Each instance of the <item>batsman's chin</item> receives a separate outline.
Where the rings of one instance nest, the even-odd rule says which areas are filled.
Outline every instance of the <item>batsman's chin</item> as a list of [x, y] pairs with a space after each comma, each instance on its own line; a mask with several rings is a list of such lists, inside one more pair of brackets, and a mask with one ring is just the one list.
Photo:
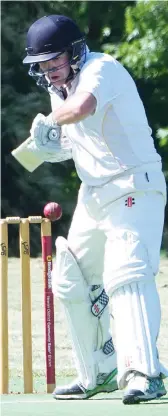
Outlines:
[[53, 77], [50, 79], [50, 83], [56, 87], [62, 87], [65, 83], [65, 78], [63, 78], [56, 76], [58, 77]]
[[63, 81], [56, 81], [51, 83], [54, 87], [58, 88], [59, 87], [63, 87], [64, 83]]

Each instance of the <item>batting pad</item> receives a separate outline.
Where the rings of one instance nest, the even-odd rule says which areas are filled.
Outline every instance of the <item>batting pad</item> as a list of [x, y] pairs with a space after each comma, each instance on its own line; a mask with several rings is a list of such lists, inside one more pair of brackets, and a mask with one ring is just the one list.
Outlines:
[[[98, 336], [98, 330], [99, 322], [98, 318], [93, 315], [91, 311], [92, 304], [89, 294], [90, 289], [87, 285], [75, 258], [70, 249], [67, 240], [62, 237], [58, 237], [56, 241], [56, 261], [52, 273], [52, 289], [55, 296], [58, 297], [63, 304], [68, 322], [71, 336], [74, 356], [76, 369], [79, 377], [79, 380], [86, 389], [91, 389], [95, 387], [97, 383], [97, 377], [99, 373], [98, 361], [103, 357], [96, 357], [95, 352], [101, 347], [101, 343], [105, 341], [109, 341], [105, 347], [105, 351], [103, 358], [105, 362], [104, 367], [102, 360], [101, 371], [108, 374], [116, 367], [116, 361], [114, 351], [114, 347], [111, 354], [109, 354], [111, 343], [109, 332], [109, 316], [106, 324], [105, 331], [107, 338], [101, 335], [101, 342], [100, 339], [100, 332]], [[106, 359], [110, 359], [107, 369]], [[103, 333], [103, 327], [99, 330]]]
[[131, 370], [136, 370], [150, 377], [156, 377], [163, 371], [159, 361], [156, 343], [159, 331], [161, 314], [159, 297], [157, 291], [155, 282], [154, 280], [145, 283], [143, 282], [127, 284], [115, 291], [112, 296], [113, 311], [116, 333], [116, 341], [118, 368], [118, 380], [119, 388], [124, 388], [126, 384], [126, 377]]

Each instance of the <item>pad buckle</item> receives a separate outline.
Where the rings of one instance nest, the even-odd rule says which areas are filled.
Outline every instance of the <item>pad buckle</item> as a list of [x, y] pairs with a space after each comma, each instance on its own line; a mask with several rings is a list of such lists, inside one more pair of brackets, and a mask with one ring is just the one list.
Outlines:
[[101, 293], [97, 298], [92, 304], [91, 311], [93, 315], [99, 318], [100, 318], [103, 312], [109, 301], [109, 298], [104, 289], [103, 289]]
[[111, 337], [106, 343], [105, 341], [105, 343], [102, 350], [104, 351], [102, 352], [106, 355], [113, 354], [115, 350], [114, 345]]

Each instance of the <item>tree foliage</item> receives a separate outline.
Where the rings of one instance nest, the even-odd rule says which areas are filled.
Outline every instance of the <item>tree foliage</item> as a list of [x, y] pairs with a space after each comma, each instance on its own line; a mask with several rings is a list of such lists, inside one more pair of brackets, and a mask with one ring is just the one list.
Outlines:
[[[37, 19], [48, 14], [65, 14], [74, 19], [79, 23], [81, 30], [87, 34], [87, 40], [89, 47], [93, 50], [105, 51], [114, 55], [125, 65], [132, 74], [137, 84], [146, 109], [148, 118], [152, 128], [156, 146], [163, 159], [164, 171], [168, 173], [168, 151], [167, 118], [166, 110], [168, 101], [168, 31], [167, 27], [168, 17], [168, 6], [166, 2], [154, 1], [134, 2], [130, 1], [105, 1], [14, 1], [2, 1], [2, 146], [2, 217], [18, 215], [22, 217], [42, 214], [45, 203], [54, 200], [62, 204], [64, 214], [61, 222], [53, 225], [54, 236], [58, 234], [66, 235], [75, 205], [80, 181], [77, 177], [72, 160], [59, 164], [53, 164], [45, 163], [32, 174], [30, 174], [16, 162], [10, 152], [29, 136], [30, 127], [33, 119], [38, 112], [47, 114], [51, 111], [48, 95], [37, 87], [34, 82], [27, 74], [28, 68], [21, 63], [26, 53], [24, 53], [26, 33], [30, 25]], [[38, 254], [40, 247], [40, 239], [36, 225], [31, 240], [32, 254]], [[14, 226], [10, 232], [10, 245], [12, 254], [16, 254], [16, 237], [17, 231]]]
[[[168, 124], [166, 109], [168, 109], [168, 51], [167, 47], [168, 41], [168, 3], [163, 1], [154, 1], [142, 1], [138, 2], [132, 7], [127, 7], [125, 11], [125, 22], [124, 39], [117, 44], [104, 45], [104, 50], [114, 54], [131, 73], [136, 81], [146, 109], [148, 118], [153, 130], [153, 133], [157, 148], [163, 159], [165, 173], [168, 174], [168, 158], [166, 133]], [[165, 128], [165, 135], [163, 132]]]

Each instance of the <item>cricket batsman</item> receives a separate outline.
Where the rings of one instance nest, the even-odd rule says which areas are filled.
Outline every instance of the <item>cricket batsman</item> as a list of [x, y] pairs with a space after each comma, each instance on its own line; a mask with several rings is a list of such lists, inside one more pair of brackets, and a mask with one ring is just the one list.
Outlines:
[[[118, 388], [123, 390], [123, 404], [133, 404], [158, 398], [166, 394], [163, 378], [168, 376], [168, 372], [160, 362], [156, 343], [159, 332], [161, 317], [160, 301], [156, 287], [155, 278], [158, 272], [166, 199], [166, 186], [160, 156], [156, 151], [144, 107], [139, 95], [134, 81], [128, 72], [116, 59], [106, 54], [89, 51], [84, 35], [74, 21], [68, 17], [60, 15], [43, 16], [33, 23], [27, 33], [27, 55], [22, 63], [30, 65], [29, 73], [50, 95], [52, 112], [46, 117], [40, 113], [35, 117], [31, 129], [31, 140], [42, 161], [57, 162], [73, 158], [81, 183], [77, 204], [67, 238], [58, 237], [56, 243], [57, 255], [52, 274], [52, 286], [54, 295], [63, 303], [72, 339], [73, 351], [78, 378], [70, 385], [57, 387], [53, 393], [55, 399], [83, 399], [88, 398], [100, 392], [111, 392]], [[109, 298], [112, 304], [112, 312], [114, 319], [116, 340], [114, 345], [110, 327]]]

